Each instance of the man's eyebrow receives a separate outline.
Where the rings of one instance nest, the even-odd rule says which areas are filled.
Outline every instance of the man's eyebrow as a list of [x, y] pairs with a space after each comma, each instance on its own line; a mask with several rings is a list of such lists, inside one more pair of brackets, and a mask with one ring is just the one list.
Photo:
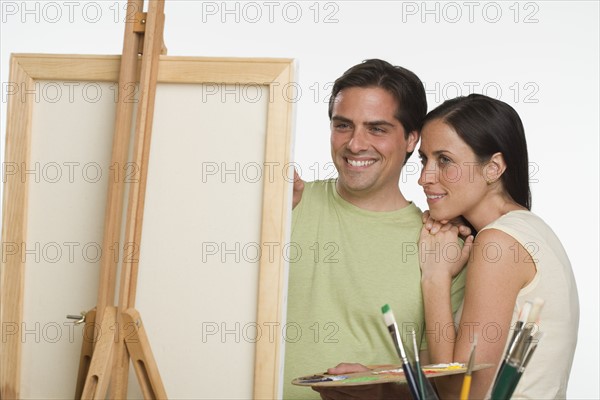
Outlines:
[[385, 120], [377, 120], [375, 121], [371, 121], [365, 122], [365, 125], [370, 126], [378, 126], [382, 125], [389, 126], [395, 126], [395, 124]]
[[341, 122], [352, 123], [352, 121], [351, 120], [347, 118], [342, 116], [335, 115], [330, 119], [333, 121]]
[[[374, 121], [368, 121], [363, 124], [370, 127], [375, 126], [388, 126], [392, 127], [396, 125], [386, 120], [376, 120]], [[331, 119], [332, 121], [348, 123], [353, 124], [353, 122], [351, 119], [341, 116], [337, 115], [333, 115]]]

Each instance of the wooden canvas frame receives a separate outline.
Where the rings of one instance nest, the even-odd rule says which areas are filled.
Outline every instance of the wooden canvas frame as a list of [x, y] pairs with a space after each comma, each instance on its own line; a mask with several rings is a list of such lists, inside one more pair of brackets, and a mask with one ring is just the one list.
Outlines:
[[[158, 83], [220, 83], [227, 84], [260, 83], [280, 90], [270, 90], [273, 95], [268, 103], [265, 160], [284, 166], [288, 165], [290, 156], [293, 104], [281, 89], [289, 86], [294, 76], [293, 60], [267, 59], [222, 59], [161, 56], [158, 77]], [[21, 90], [34, 87], [36, 81], [50, 80], [55, 81], [118, 82], [120, 56], [76, 56], [23, 54], [12, 56], [10, 82]], [[21, 375], [21, 341], [19, 335], [4, 335], [5, 326], [23, 321], [23, 296], [25, 288], [25, 264], [19, 256], [9, 256], [4, 250], [0, 273], [0, 321], [3, 331], [3, 339], [0, 345], [0, 389], [2, 398], [18, 398]], [[259, 272], [257, 324], [281, 322], [285, 313], [284, 304], [286, 285], [286, 264], [283, 257], [265, 257], [260, 259]], [[287, 240], [291, 198], [290, 180], [281, 174], [275, 174], [275, 180], [263, 185], [262, 221], [260, 228], [261, 241], [283, 243]], [[17, 163], [14, 165], [30, 165], [29, 151], [31, 144], [31, 118], [35, 104], [34, 97], [21, 94], [9, 96], [7, 126], [5, 163]], [[5, 179], [3, 205], [2, 243], [24, 243], [27, 239], [28, 205], [28, 185], [17, 179]], [[277, 398], [279, 394], [282, 353], [282, 341], [280, 336], [273, 341], [257, 341], [256, 346], [254, 377], [254, 398]]]

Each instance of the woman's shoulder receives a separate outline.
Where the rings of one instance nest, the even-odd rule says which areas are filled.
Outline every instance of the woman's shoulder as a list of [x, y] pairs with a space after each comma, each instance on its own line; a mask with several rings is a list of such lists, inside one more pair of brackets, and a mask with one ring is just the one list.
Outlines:
[[494, 231], [498, 236], [500, 231], [512, 237], [520, 243], [525, 244], [533, 242], [541, 245], [547, 243], [555, 243], [558, 239], [554, 232], [548, 224], [540, 217], [531, 211], [525, 210], [516, 210], [505, 214], [482, 229], [479, 234], [489, 231]]
[[471, 253], [468, 265], [469, 271], [467, 281], [477, 282], [477, 286], [487, 281], [491, 287], [500, 284], [507, 290], [512, 290], [517, 292], [535, 277], [536, 268], [531, 256], [520, 240], [503, 230], [491, 227], [478, 233], [472, 245]]
[[516, 238], [509, 233], [502, 229], [499, 229], [499, 226], [488, 226], [486, 229], [479, 231], [475, 237], [474, 242], [475, 249], [479, 248], [481, 252], [490, 253], [494, 249], [508, 248], [512, 246], [517, 242]]
[[543, 219], [534, 213], [528, 210], [513, 210], [503, 215], [499, 218], [490, 223], [481, 230], [482, 231], [490, 229], [505, 229], [531, 230], [533, 229], [538, 230], [542, 228], [548, 228], [548, 226]]
[[526, 210], [514, 210], [502, 216], [489, 224], [479, 231], [476, 236], [474, 242], [476, 246], [483, 247], [484, 256], [489, 254], [495, 250], [499, 252], [504, 249], [504, 255], [508, 254], [511, 250], [515, 252], [519, 250], [517, 247], [522, 247], [524, 243], [528, 242], [532, 236], [536, 236], [540, 224], [544, 224], [543, 220], [530, 211]]

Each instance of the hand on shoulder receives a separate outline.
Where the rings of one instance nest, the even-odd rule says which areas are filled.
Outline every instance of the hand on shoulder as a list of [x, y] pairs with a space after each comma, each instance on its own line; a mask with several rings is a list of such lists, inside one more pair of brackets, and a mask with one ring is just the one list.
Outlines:
[[470, 227], [462, 217], [457, 217], [451, 220], [447, 220], [437, 221], [432, 218], [428, 210], [422, 213], [422, 220], [424, 227], [430, 231], [433, 234], [437, 233], [441, 228], [444, 224], [450, 224], [457, 227], [459, 232], [459, 236], [464, 240], [473, 233]]
[[468, 235], [464, 241], [464, 245], [462, 247], [459, 239], [460, 231], [460, 227], [448, 221], [434, 221], [426, 212], [423, 217], [424, 223], [419, 240], [419, 257], [422, 274], [424, 279], [440, 278], [449, 281], [458, 274], [467, 263], [474, 239], [472, 235]]
[[294, 171], [293, 193], [293, 198], [292, 209], [294, 209], [301, 200], [304, 188], [304, 182], [300, 177], [295, 168]]

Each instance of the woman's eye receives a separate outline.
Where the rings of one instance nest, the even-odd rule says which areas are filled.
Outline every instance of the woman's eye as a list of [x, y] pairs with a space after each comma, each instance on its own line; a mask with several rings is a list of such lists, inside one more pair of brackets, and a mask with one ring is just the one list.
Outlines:
[[451, 163], [451, 160], [447, 157], [442, 155], [442, 156], [439, 157], [439, 161], [440, 165], [446, 165]]

